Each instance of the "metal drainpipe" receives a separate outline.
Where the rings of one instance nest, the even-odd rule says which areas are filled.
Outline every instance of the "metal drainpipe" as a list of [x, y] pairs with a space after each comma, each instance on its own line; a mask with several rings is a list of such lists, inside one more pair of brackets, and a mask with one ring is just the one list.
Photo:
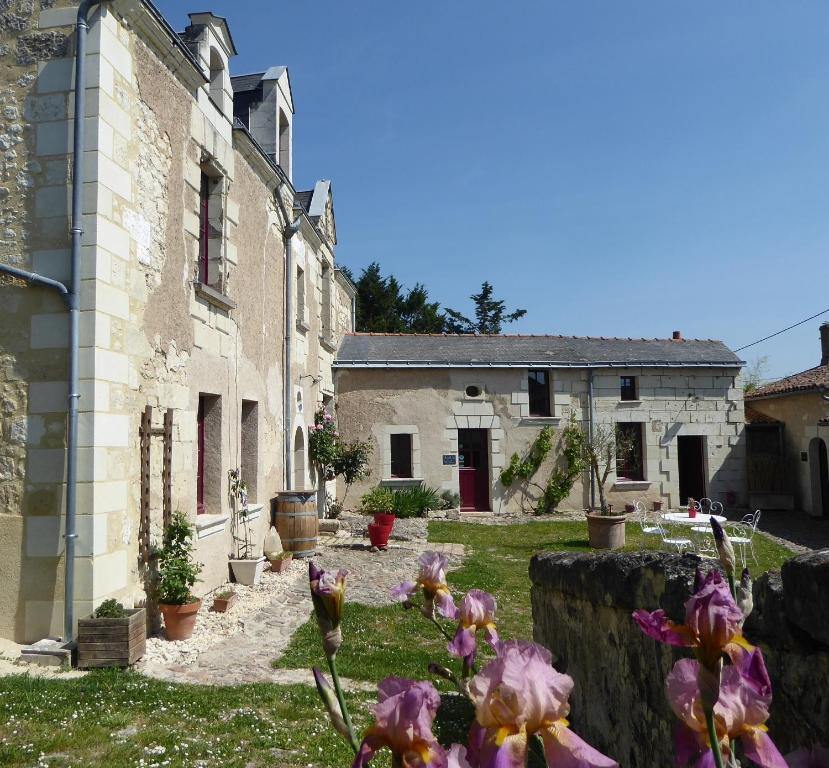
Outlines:
[[78, 386], [80, 263], [82, 230], [83, 170], [83, 156], [85, 141], [85, 69], [86, 43], [89, 27], [88, 16], [92, 8], [106, 0], [82, 0], [77, 10], [74, 100], [74, 123], [71, 222], [71, 247], [70, 278], [68, 286], [58, 281], [27, 271], [0, 264], [0, 272], [25, 280], [31, 284], [56, 290], [64, 300], [69, 311], [68, 386], [68, 411], [66, 467], [65, 573], [64, 596], [64, 641], [67, 645], [74, 640], [74, 569], [76, 529], [77, 467]]
[[88, 16], [92, 8], [102, 0], [82, 0], [77, 12], [74, 102], [74, 122], [71, 244], [71, 273], [69, 301], [69, 331], [70, 339], [67, 450], [67, 484], [65, 546], [65, 593], [64, 634], [65, 642], [71, 642], [74, 637], [74, 568], [76, 532], [77, 462], [77, 437], [79, 389], [78, 381], [79, 317], [81, 240], [83, 235], [82, 212], [84, 173], [85, 123], [86, 45], [89, 28]]
[[[592, 447], [594, 436], [594, 399], [593, 376], [593, 370], [588, 368], [588, 438]], [[591, 463], [590, 472], [590, 502], [591, 512], [595, 507], [595, 472]]]
[[292, 490], [294, 485], [293, 470], [293, 402], [294, 398], [293, 387], [293, 337], [296, 324], [293, 287], [294, 279], [293, 237], [299, 229], [299, 217], [285, 229], [286, 257], [286, 290], [285, 313], [285, 355], [284, 390], [285, 457], [285, 484], [286, 490]]

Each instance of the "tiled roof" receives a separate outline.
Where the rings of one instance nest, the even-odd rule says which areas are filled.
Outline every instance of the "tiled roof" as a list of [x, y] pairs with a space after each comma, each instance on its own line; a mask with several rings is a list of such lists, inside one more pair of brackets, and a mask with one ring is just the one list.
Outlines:
[[617, 366], [697, 366], [738, 368], [743, 362], [720, 341], [708, 340], [636, 339], [622, 338], [509, 335], [441, 334], [387, 334], [359, 333], [344, 336], [334, 365], [342, 367], [502, 367], [535, 365], [552, 367]]
[[829, 365], [821, 365], [793, 375], [759, 388], [746, 395], [746, 399], [759, 399], [770, 396], [814, 390], [820, 387], [829, 387]]
[[780, 421], [759, 411], [747, 403], [745, 406], [745, 419], [748, 424], [780, 424]]

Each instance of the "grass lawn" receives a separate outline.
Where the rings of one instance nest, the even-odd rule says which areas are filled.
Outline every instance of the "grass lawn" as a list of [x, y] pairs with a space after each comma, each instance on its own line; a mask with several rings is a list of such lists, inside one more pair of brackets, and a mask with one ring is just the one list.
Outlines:
[[[447, 521], [436, 521], [429, 524], [429, 541], [448, 543], [463, 543], [467, 549], [467, 556], [461, 568], [449, 574], [448, 581], [453, 591], [463, 593], [472, 588], [483, 589], [495, 595], [498, 602], [498, 630], [501, 637], [532, 639], [532, 629], [528, 569], [529, 559], [536, 553], [549, 550], [588, 552], [586, 521], [565, 522], [543, 521], [501, 526], [490, 526]], [[374, 681], [389, 675], [423, 678], [429, 661], [447, 664], [446, 642], [417, 611], [404, 611], [399, 605], [379, 607], [348, 604], [343, 624], [344, 643], [338, 655], [340, 672], [344, 676], [356, 679]], [[313, 619], [296, 633], [284, 655], [273, 663], [277, 668], [306, 668], [320, 663], [319, 639]], [[755, 575], [776, 567], [793, 554], [774, 541], [758, 535], [755, 539], [755, 548], [761, 565], [751, 567]], [[641, 531], [637, 525], [627, 524], [627, 550], [636, 551], [642, 548]], [[452, 622], [445, 622], [447, 632], [453, 629]]]
[[[136, 673], [108, 670], [69, 680], [33, 678], [22, 676], [0, 679], [0, 766], [118, 766], [160, 766], [324, 766], [332, 768], [350, 765], [353, 756], [348, 746], [327, 726], [315, 689], [307, 686], [280, 686], [264, 684], [224, 688], [174, 685], [149, 679]], [[355, 719], [364, 729], [369, 723], [369, 708], [376, 698], [368, 693], [351, 697]]]
[[[139, 766], [143, 768], [175, 766], [315, 766], [330, 768], [350, 765], [350, 748], [329, 729], [313, 687], [263, 684], [224, 688], [176, 685], [155, 681], [130, 672], [102, 671], [77, 679], [0, 678], [0, 766]], [[449, 575], [449, 584], [459, 593], [475, 587], [492, 592], [498, 600], [499, 632], [505, 638], [530, 638], [532, 634], [527, 567], [532, 554], [545, 550], [587, 551], [585, 522], [535, 522], [506, 526], [473, 525], [454, 522], [432, 522], [429, 527], [430, 541], [464, 543], [468, 552], [463, 566]], [[425, 679], [430, 659], [447, 664], [446, 641], [415, 611], [405, 611], [399, 606], [373, 608], [349, 603], [343, 625], [344, 643], [338, 657], [341, 675], [374, 682], [390, 674]], [[297, 668], [325, 665], [314, 620], [301, 627], [275, 666]], [[470, 705], [456, 696], [445, 696], [435, 729], [441, 742], [463, 741], [471, 715]], [[769, 539], [755, 538], [761, 570], [779, 566], [791, 553]], [[368, 727], [374, 693], [350, 694], [351, 709], [358, 732]], [[640, 548], [638, 528], [628, 525], [629, 549]], [[380, 754], [373, 764], [380, 768], [389, 766], [387, 754]]]

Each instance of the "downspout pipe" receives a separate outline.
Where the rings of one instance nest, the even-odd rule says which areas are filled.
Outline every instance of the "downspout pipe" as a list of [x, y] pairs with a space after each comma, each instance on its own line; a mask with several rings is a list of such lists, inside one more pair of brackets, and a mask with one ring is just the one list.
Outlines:
[[74, 118], [71, 223], [71, 270], [69, 303], [69, 376], [67, 449], [67, 486], [65, 540], [65, 584], [64, 641], [68, 643], [74, 640], [74, 568], [75, 564], [77, 479], [79, 384], [78, 368], [79, 346], [81, 241], [83, 233], [82, 212], [84, 185], [86, 60], [86, 46], [89, 29], [89, 14], [94, 7], [100, 4], [101, 0], [82, 0], [77, 11], [74, 98]]
[[71, 214], [71, 242], [70, 275], [68, 285], [35, 273], [0, 264], [0, 272], [24, 280], [33, 285], [58, 291], [69, 311], [68, 366], [68, 411], [66, 465], [66, 489], [64, 615], [64, 644], [71, 644], [74, 639], [74, 585], [77, 495], [78, 412], [79, 391], [78, 360], [79, 355], [80, 269], [84, 172], [83, 156], [85, 144], [85, 120], [86, 47], [90, 11], [105, 0], [82, 0], [77, 10], [74, 100], [74, 121]]
[[[593, 370], [588, 368], [588, 438], [591, 446], [593, 445], [594, 437], [594, 385]], [[594, 469], [591, 463], [590, 470], [590, 503], [591, 511], [595, 509], [596, 483], [596, 479]]]

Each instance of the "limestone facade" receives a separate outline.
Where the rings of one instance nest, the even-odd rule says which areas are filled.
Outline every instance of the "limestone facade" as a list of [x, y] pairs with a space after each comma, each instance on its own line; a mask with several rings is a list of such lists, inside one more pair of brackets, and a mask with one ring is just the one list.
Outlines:
[[[132, 604], [145, 599], [145, 565], [140, 556], [140, 416], [148, 404], [154, 408], [154, 426], [161, 426], [164, 410], [173, 409], [172, 508], [187, 511], [198, 528], [197, 558], [204, 564], [199, 594], [228, 579], [227, 558], [233, 551], [227, 471], [240, 466], [250, 491], [255, 543], [260, 547], [272, 495], [284, 487], [311, 484], [306, 461], [295, 462], [299, 476], [285, 478], [284, 393], [290, 391], [295, 443], [302, 452], [315, 405], [334, 396], [330, 368], [339, 335], [351, 329], [353, 291], [335, 270], [332, 186], [325, 181], [309, 195], [320, 215], [311, 215], [291, 183], [290, 154], [269, 155], [250, 127], [234, 121], [233, 86], [229, 72], [235, 49], [225, 21], [210, 14], [193, 14], [187, 31], [177, 36], [149, 4], [113, 0], [93, 13], [88, 40], [83, 252], [81, 263], [80, 439], [75, 614], [83, 618], [106, 597]], [[67, 319], [63, 304], [48, 291], [5, 279], [0, 284], [3, 319], [0, 346], [0, 635], [24, 642], [60, 634], [62, 628]], [[65, 2], [19, 0], [3, 19], [0, 73], [2, 180], [0, 190], [0, 260], [62, 281], [69, 278], [69, 214], [73, 103], [73, 33], [76, 8]], [[157, 542], [161, 524], [161, 439], [152, 438], [151, 535]], [[204, 513], [197, 514], [198, 425], [201, 404], [204, 428]], [[299, 225], [293, 241], [296, 274], [286, 275], [286, 233], [295, 219]], [[291, 381], [285, 381], [284, 340], [292, 334], [294, 357]], [[297, 317], [285, 319], [286, 291], [292, 291]]]
[[[745, 460], [743, 399], [738, 367], [675, 367], [545, 368], [549, 376], [550, 416], [531, 416], [528, 373], [540, 366], [483, 367], [484, 362], [456, 367], [432, 361], [428, 366], [416, 363], [368, 366], [348, 360], [336, 361], [337, 414], [341, 432], [346, 438], [369, 440], [373, 447], [371, 475], [349, 491], [350, 503], [378, 483], [397, 487], [417, 480], [432, 488], [460, 493], [461, 453], [460, 430], [485, 430], [485, 467], [489, 510], [509, 513], [534, 510], [540, 488], [518, 481], [506, 489], [498, 477], [515, 452], [524, 459], [543, 427], [554, 428], [554, 447], [532, 480], [542, 485], [560, 457], [559, 443], [562, 429], [572, 420], [587, 425], [589, 410], [589, 376], [593, 378], [594, 425], [614, 429], [616, 424], [632, 424], [641, 436], [641, 480], [620, 479], [613, 470], [608, 478], [609, 501], [620, 505], [635, 500], [663, 502], [665, 508], [674, 508], [688, 500], [680, 496], [680, 439], [697, 436], [703, 455], [702, 495], [725, 501], [726, 494], [733, 505], [745, 503]], [[401, 432], [411, 434], [411, 481], [393, 477], [391, 435]], [[576, 482], [568, 498], [559, 505], [562, 510], [582, 510], [590, 505], [590, 483], [587, 475]], [[636, 400], [620, 400], [620, 378], [635, 377], [637, 390]]]
[[[814, 367], [761, 387], [747, 395], [746, 403], [754, 414], [761, 414], [761, 421], [775, 421], [782, 432], [782, 450], [776, 459], [782, 466], [781, 474], [787, 486], [785, 490], [793, 496], [796, 507], [815, 517], [829, 517], [829, 462], [826, 457], [829, 446], [829, 322], [820, 325], [820, 363]], [[762, 430], [768, 424], [752, 425]]]

